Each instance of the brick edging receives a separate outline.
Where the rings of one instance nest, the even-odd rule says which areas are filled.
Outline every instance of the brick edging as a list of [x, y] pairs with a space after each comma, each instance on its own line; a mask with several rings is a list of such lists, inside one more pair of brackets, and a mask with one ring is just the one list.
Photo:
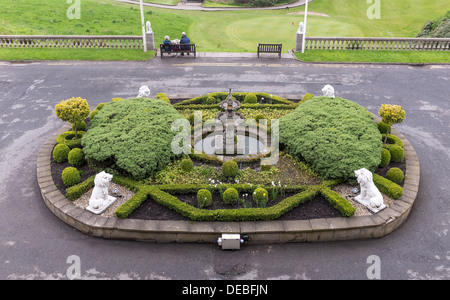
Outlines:
[[58, 135], [70, 129], [70, 125], [65, 125], [52, 135], [44, 144], [39, 153], [37, 161], [37, 179], [43, 200], [52, 213], [65, 223], [90, 236], [112, 239], [122, 239], [152, 242], [192, 242], [215, 243], [218, 237], [223, 233], [239, 233], [249, 235], [249, 243], [270, 243], [332, 241], [374, 238], [380, 238], [390, 233], [404, 223], [410, 213], [419, 189], [420, 175], [420, 167], [417, 155], [411, 144], [400, 132], [393, 128], [392, 133], [403, 140], [406, 159], [406, 168], [403, 195], [386, 209], [375, 215], [346, 218], [327, 218], [307, 220], [228, 222], [207, 222], [147, 220], [108, 218], [96, 215], [76, 206], [63, 195], [54, 184], [51, 172], [51, 155]]

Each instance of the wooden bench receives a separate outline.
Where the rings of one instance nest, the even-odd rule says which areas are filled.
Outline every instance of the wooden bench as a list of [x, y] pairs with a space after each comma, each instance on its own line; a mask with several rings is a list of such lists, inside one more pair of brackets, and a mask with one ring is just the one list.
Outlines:
[[259, 59], [259, 54], [262, 53], [278, 53], [280, 59], [281, 57], [282, 44], [264, 44], [258, 43], [257, 46], [257, 56]]
[[160, 51], [161, 59], [163, 58], [163, 54], [180, 53], [186, 53], [188, 54], [193, 53], [195, 59], [196, 55], [196, 44], [174, 44], [168, 45], [160, 44]]

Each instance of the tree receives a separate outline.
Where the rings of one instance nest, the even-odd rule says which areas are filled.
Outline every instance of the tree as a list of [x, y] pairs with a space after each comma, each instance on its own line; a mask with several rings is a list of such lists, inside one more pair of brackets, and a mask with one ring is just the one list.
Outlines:
[[83, 120], [89, 116], [90, 112], [90, 108], [86, 100], [79, 97], [73, 98], [66, 100], [61, 101], [60, 103], [55, 106], [55, 110], [57, 117], [64, 121], [68, 122], [74, 125], [75, 135], [75, 139], [78, 139], [77, 132], [77, 123]]
[[381, 118], [382, 116], [382, 121], [388, 125], [389, 126], [385, 137], [384, 144], [386, 144], [387, 143], [388, 133], [391, 132], [391, 126], [395, 124], [403, 122], [403, 121], [405, 117], [405, 112], [402, 107], [398, 105], [382, 104], [380, 109], [378, 113]]

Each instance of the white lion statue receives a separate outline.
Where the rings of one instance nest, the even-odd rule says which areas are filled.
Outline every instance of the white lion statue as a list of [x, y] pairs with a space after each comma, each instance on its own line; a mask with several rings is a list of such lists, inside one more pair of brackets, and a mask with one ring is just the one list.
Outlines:
[[335, 98], [335, 92], [334, 88], [330, 85], [325, 85], [322, 90], [323, 96]]
[[117, 199], [108, 195], [108, 191], [109, 185], [112, 179], [113, 175], [107, 173], [103, 171], [95, 176], [94, 182], [95, 186], [92, 192], [91, 196], [89, 200], [89, 206], [86, 208], [89, 210], [96, 213], [105, 209], [113, 202]]
[[360, 195], [356, 196], [354, 199], [367, 207], [372, 211], [377, 212], [385, 208], [386, 207], [383, 202], [383, 197], [382, 195], [375, 185], [373, 181], [373, 176], [371, 172], [365, 168], [361, 168], [361, 169], [354, 171], [357, 181], [360, 185]]
[[139, 90], [139, 94], [138, 94], [137, 98], [148, 98], [150, 95], [150, 90], [148, 86], [141, 86]]

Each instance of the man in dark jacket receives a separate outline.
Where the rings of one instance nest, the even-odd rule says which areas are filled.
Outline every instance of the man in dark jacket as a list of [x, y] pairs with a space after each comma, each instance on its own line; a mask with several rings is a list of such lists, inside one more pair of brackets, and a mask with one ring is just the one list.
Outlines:
[[[180, 40], [180, 45], [185, 44], [190, 44], [190, 39], [187, 37], [185, 32], [182, 32], [182, 36]], [[189, 46], [181, 46], [181, 50], [189, 50]], [[184, 54], [185, 53], [181, 53], [182, 57]], [[186, 53], [189, 55], [189, 52]]]

